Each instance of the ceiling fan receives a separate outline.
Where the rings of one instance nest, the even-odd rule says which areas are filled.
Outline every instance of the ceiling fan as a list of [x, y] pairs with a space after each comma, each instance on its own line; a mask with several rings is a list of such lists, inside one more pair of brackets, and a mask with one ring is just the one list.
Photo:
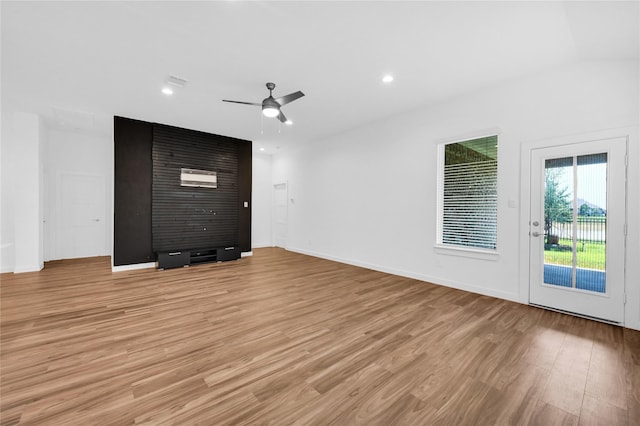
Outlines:
[[269, 82], [265, 84], [269, 92], [269, 96], [260, 103], [245, 102], [229, 100], [223, 100], [223, 102], [227, 102], [250, 105], [261, 106], [264, 116], [272, 118], [273, 117], [277, 117], [281, 122], [285, 123], [287, 119], [281, 111], [281, 107], [305, 95], [303, 92], [299, 91], [277, 98], [272, 97], [272, 92], [276, 86], [273, 82]]

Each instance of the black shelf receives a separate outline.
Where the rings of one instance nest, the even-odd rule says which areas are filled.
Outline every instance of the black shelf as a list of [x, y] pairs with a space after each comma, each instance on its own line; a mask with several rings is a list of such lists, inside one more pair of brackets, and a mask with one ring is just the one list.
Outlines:
[[217, 249], [208, 249], [204, 250], [191, 250], [190, 263], [193, 264], [211, 262], [217, 261]]
[[226, 261], [235, 260], [241, 258], [241, 252], [239, 246], [228, 246], [224, 247], [173, 251], [167, 252], [158, 252], [158, 269], [165, 269], [181, 267], [197, 264], [221, 261]]

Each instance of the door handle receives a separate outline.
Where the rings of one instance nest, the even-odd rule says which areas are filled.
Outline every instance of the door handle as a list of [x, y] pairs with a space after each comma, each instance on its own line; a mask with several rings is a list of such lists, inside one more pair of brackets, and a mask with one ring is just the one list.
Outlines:
[[540, 233], [539, 232], [535, 232], [535, 231], [531, 233], [531, 236], [535, 237], [539, 237], [540, 235]]
[[93, 221], [98, 222], [101, 220], [99, 219], [93, 219]]

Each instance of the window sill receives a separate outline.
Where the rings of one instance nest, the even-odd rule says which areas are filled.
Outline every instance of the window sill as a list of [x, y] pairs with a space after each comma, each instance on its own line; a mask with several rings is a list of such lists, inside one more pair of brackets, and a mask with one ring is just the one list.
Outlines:
[[436, 253], [446, 255], [463, 257], [493, 261], [497, 261], [500, 255], [497, 251], [493, 250], [479, 249], [456, 246], [445, 245], [441, 244], [437, 244], [433, 247]]

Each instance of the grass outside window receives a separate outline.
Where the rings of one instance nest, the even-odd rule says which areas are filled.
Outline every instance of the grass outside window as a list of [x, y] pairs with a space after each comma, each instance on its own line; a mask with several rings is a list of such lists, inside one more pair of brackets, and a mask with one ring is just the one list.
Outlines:
[[[602, 242], [589, 242], [577, 241], [577, 267], [588, 269], [605, 270], [606, 260], [606, 243]], [[544, 263], [568, 266], [572, 266], [572, 250], [561, 249], [561, 247], [572, 247], [572, 240], [568, 239], [559, 239], [558, 248], [551, 248], [544, 251]]]

